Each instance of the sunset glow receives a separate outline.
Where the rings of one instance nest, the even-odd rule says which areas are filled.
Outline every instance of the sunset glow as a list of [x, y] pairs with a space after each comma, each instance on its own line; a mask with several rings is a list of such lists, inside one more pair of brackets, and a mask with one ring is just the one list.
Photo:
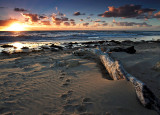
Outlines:
[[36, 31], [66, 30], [135, 30], [160, 31], [160, 9], [158, 4], [160, 4], [160, 0], [153, 0], [155, 1], [149, 0], [145, 1], [145, 0], [140, 1], [138, 0], [130, 0], [132, 1], [124, 0], [120, 0], [116, 2], [105, 0], [66, 0], [48, 0], [42, 1], [44, 0], [38, 0], [38, 2], [31, 0], [20, 0], [22, 1], [16, 0], [12, 5], [10, 0], [1, 0], [0, 11], [0, 31]]
[[19, 23], [15, 23], [11, 25], [7, 28], [6, 27], [6, 31], [25, 31], [26, 30], [24, 26], [25, 25], [23, 25]]

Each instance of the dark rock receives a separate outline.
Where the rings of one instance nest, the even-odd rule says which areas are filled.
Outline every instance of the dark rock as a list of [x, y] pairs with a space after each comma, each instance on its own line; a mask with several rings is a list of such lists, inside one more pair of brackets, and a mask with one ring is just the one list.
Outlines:
[[53, 48], [58, 48], [59, 50], [63, 50], [63, 47], [52, 44], [50, 47]]
[[51, 51], [55, 52], [59, 51], [59, 50], [55, 48], [51, 48]]
[[27, 47], [23, 47], [20, 49], [30, 49]]
[[135, 51], [134, 46], [130, 46], [132, 47], [125, 48], [117, 47], [109, 50], [112, 52], [125, 52], [131, 54], [132, 54], [136, 53], [136, 49]]
[[15, 46], [12, 45], [5, 44], [0, 47], [4, 48], [10, 48]]
[[51, 49], [47, 46], [41, 46], [42, 49]]
[[121, 44], [121, 42], [113, 40], [109, 41], [117, 44]]
[[136, 49], [135, 51], [134, 46], [130, 46], [132, 47], [128, 47], [126, 50], [127, 53], [132, 54], [136, 53]]

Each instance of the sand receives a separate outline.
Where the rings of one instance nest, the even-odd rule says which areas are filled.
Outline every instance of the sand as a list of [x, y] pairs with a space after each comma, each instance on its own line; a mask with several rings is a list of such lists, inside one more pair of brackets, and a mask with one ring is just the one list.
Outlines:
[[14, 54], [9, 56], [3, 55], [0, 56], [0, 108], [0, 114], [30, 115], [47, 115], [49, 114], [58, 115], [62, 114], [63, 115], [79, 114], [84, 115], [126, 115], [143, 115], [141, 114], [150, 115], [158, 115], [155, 111], [144, 108], [139, 102], [136, 96], [134, 88], [131, 83], [124, 80], [115, 81], [107, 79], [109, 77], [108, 74], [102, 74], [102, 70], [100, 69], [100, 65], [93, 60], [89, 59], [85, 59], [75, 56], [70, 52], [65, 51], [61, 52], [42, 51], [40, 52], [36, 52], [21, 54]]
[[160, 43], [141, 43], [139, 44], [134, 44], [135, 48], [138, 51], [134, 54], [130, 54], [123, 52], [113, 52], [112, 51], [111, 56], [120, 61], [126, 70], [131, 74], [148, 85], [146, 86], [150, 86], [149, 87], [160, 100], [160, 71], [155, 69], [155, 65], [159, 62], [160, 62]]

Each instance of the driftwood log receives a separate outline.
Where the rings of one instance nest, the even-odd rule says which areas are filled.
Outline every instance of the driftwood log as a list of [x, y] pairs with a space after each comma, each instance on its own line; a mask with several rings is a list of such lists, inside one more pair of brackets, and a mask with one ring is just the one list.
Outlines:
[[85, 52], [86, 55], [86, 52], [90, 52], [95, 55], [98, 56], [108, 72], [110, 76], [113, 80], [116, 80], [125, 79], [129, 81], [134, 85], [136, 92], [136, 94], [139, 100], [143, 106], [149, 109], [151, 109], [156, 110], [160, 115], [160, 101], [158, 99], [148, 87], [148, 86], [141, 81], [136, 78], [127, 72], [119, 61], [116, 61], [111, 58], [108, 54], [103, 52], [99, 49], [87, 49], [83, 50], [79, 50], [73, 53], [75, 53], [76, 54]]

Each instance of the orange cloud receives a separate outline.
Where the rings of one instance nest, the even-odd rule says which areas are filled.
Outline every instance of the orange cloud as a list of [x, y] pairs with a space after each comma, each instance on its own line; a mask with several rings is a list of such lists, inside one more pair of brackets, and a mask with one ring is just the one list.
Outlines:
[[14, 19], [9, 19], [7, 20], [0, 20], [0, 26], [8, 26], [12, 24], [13, 23], [18, 22], [18, 20]]

